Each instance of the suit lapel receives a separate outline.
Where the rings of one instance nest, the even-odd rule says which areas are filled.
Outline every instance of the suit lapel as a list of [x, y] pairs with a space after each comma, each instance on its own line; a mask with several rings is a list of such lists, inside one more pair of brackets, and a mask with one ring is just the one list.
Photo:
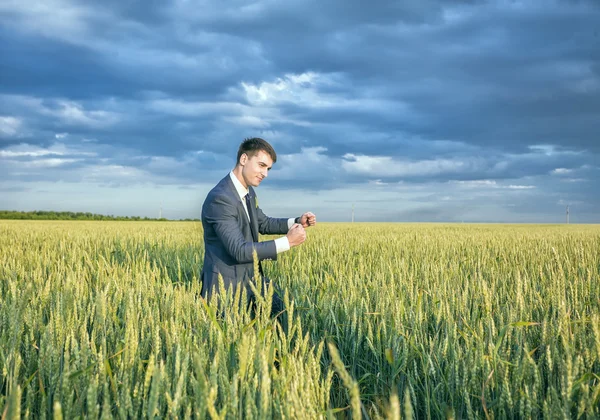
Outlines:
[[[248, 207], [249, 224], [252, 237], [254, 242], [258, 242], [258, 224], [256, 212], [254, 204], [256, 199], [255, 193], [252, 188], [249, 188], [250, 200], [250, 204]], [[246, 211], [244, 208], [245, 204], [243, 201], [244, 199], [240, 200], [238, 193], [229, 175], [227, 175], [223, 180], [228, 189], [230, 194], [235, 198], [238, 203], [238, 207], [239, 211], [243, 218], [241, 223], [245, 223], [248, 221], [248, 217], [246, 217]]]
[[[252, 188], [249, 188], [250, 200], [250, 204], [247, 209], [248, 211], [250, 231], [254, 242], [258, 242], [258, 220], [256, 210], [256, 196]], [[244, 203], [239, 199], [239, 195], [229, 175], [227, 175], [223, 180], [230, 194], [232, 194], [237, 200], [240, 213], [243, 218], [240, 222], [240, 226], [247, 221], [246, 212], [244, 209]], [[264, 276], [264, 274], [261, 261], [258, 261], [260, 276]]]
[[243, 216], [241, 224], [246, 222], [248, 218], [246, 216], [246, 211], [244, 207], [243, 199], [241, 200], [235, 187], [229, 175], [228, 175], [221, 181], [223, 181], [229, 193], [235, 200], [238, 204], [237, 205], [239, 213]]

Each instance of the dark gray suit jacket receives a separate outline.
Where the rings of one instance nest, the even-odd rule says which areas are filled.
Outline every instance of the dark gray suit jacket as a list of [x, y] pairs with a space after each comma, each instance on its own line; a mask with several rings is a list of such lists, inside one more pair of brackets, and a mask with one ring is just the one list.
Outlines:
[[209, 298], [214, 292], [218, 293], [218, 274], [222, 275], [226, 289], [233, 287], [235, 291], [240, 286], [246, 288], [249, 297], [253, 294], [248, 284], [254, 278], [253, 250], [256, 250], [259, 261], [270, 259], [275, 261], [277, 257], [275, 242], [273, 240], [262, 242], [254, 242], [252, 229], [258, 239], [258, 233], [265, 234], [285, 234], [288, 230], [288, 218], [268, 218], [257, 205], [256, 195], [252, 187], [249, 187], [250, 201], [253, 208], [249, 209], [250, 223], [233, 182], [228, 173], [209, 193], [202, 207], [202, 223], [204, 231], [205, 256], [202, 272], [202, 297]]

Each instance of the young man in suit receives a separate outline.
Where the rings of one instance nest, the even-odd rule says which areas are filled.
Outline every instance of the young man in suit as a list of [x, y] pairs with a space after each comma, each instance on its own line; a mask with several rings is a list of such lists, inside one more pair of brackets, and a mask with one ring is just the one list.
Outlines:
[[[306, 238], [305, 228], [316, 225], [316, 217], [312, 212], [307, 212], [296, 218], [272, 218], [265, 215], [259, 206], [254, 189], [268, 176], [268, 172], [277, 159], [276, 153], [270, 144], [261, 138], [251, 138], [242, 141], [237, 154], [237, 162], [235, 168], [210, 191], [202, 207], [202, 221], [204, 232], [205, 255], [202, 273], [202, 296], [207, 299], [218, 292], [218, 275], [222, 276], [225, 288], [233, 288], [234, 294], [238, 287], [244, 287], [251, 301], [255, 299], [250, 284], [254, 280], [254, 267], [253, 250], [257, 252], [260, 273], [263, 277], [261, 260], [277, 260], [277, 255], [303, 243]], [[272, 315], [278, 314], [285, 309], [279, 294], [273, 294]], [[263, 234], [286, 234], [274, 240], [259, 242], [258, 233]], [[264, 277], [262, 281], [269, 282]]]

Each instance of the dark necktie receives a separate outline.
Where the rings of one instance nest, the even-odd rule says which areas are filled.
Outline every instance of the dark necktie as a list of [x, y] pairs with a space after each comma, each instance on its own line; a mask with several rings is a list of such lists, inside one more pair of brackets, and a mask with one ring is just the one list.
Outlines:
[[[245, 201], [250, 221], [250, 226], [253, 239], [254, 242], [258, 242], [258, 226], [254, 226], [257, 223], [256, 218], [254, 215], [254, 207], [251, 202], [250, 194], [245, 194]], [[264, 274], [261, 262], [259, 261], [258, 266], [259, 264], [259, 271], [261, 276], [264, 276]]]
[[254, 242], [258, 242], [258, 238], [257, 231], [258, 229], [255, 230], [255, 219], [253, 211], [254, 209], [251, 203], [250, 196], [250, 194], [246, 194], [245, 197], [245, 201], [250, 221], [250, 226], [252, 235]]

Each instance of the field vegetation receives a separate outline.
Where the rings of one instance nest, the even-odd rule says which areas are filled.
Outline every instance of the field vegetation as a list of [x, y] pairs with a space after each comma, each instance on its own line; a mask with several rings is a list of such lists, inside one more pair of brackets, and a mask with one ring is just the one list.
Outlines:
[[204, 302], [199, 293], [203, 246], [200, 222], [132, 222], [0, 221], [0, 416], [4, 418], [307, 418], [596, 418], [600, 418], [600, 225], [321, 224], [309, 230], [306, 244], [281, 255], [277, 262], [265, 263], [265, 270], [285, 294], [288, 311], [287, 333], [269, 317], [269, 298], [261, 301], [255, 318], [234, 304], [241, 296], [226, 295], [222, 301]]

